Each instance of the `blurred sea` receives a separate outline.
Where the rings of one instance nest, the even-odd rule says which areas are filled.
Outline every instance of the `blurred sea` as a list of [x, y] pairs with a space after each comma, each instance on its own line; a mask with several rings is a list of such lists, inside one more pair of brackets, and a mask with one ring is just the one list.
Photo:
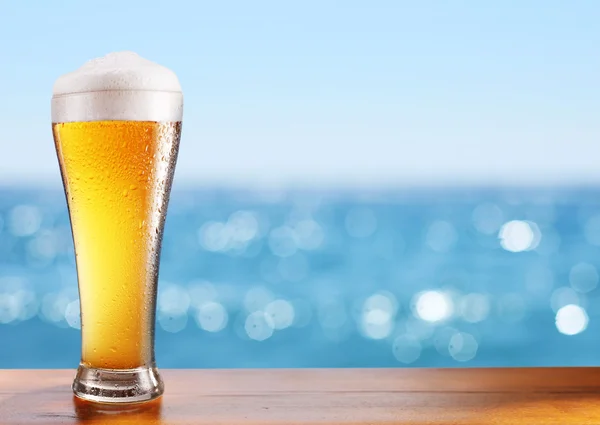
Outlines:
[[[600, 360], [600, 291], [598, 287], [600, 260], [600, 188], [480, 189], [455, 188], [384, 191], [305, 191], [173, 190], [165, 232], [160, 274], [155, 353], [159, 367], [327, 367], [597, 365]], [[77, 366], [80, 352], [79, 315], [75, 263], [65, 199], [61, 190], [26, 190], [0, 189], [0, 368], [67, 368]]]

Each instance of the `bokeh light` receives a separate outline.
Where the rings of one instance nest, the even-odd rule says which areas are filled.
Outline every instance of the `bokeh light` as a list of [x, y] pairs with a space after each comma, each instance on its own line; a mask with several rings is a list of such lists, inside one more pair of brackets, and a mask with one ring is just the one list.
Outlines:
[[81, 329], [80, 306], [79, 300], [75, 300], [67, 304], [64, 315], [67, 322], [69, 326], [75, 329]]
[[436, 350], [440, 355], [445, 356], [450, 356], [449, 348], [452, 337], [459, 332], [455, 328], [448, 326], [437, 328], [433, 336], [433, 344]]
[[171, 333], [176, 333], [180, 332], [186, 328], [188, 320], [188, 314], [177, 311], [171, 311], [159, 310], [157, 313], [157, 321], [160, 327], [164, 330]]
[[219, 302], [208, 301], [198, 307], [195, 317], [196, 322], [199, 328], [212, 333], [221, 331], [227, 326], [228, 320], [228, 314], [226, 309]]
[[584, 226], [584, 234], [587, 241], [592, 245], [596, 246], [600, 246], [600, 213], [589, 218], [586, 222]]
[[437, 322], [442, 321], [450, 317], [453, 313], [454, 309], [452, 299], [446, 294], [440, 291], [430, 290], [417, 294], [414, 299], [414, 312], [417, 318], [430, 322]]
[[491, 235], [497, 233], [503, 222], [503, 212], [497, 205], [489, 203], [484, 203], [479, 205], [473, 210], [472, 219], [474, 227], [481, 233], [487, 235]]
[[294, 306], [288, 301], [283, 299], [278, 299], [269, 303], [265, 308], [265, 314], [270, 317], [272, 323], [275, 330], [281, 330], [285, 329], [289, 327], [293, 324], [295, 316]]
[[386, 292], [379, 292], [368, 297], [365, 301], [362, 308], [362, 313], [360, 319], [360, 329], [363, 335], [372, 339], [383, 339], [389, 336], [393, 329], [397, 306], [397, 302], [393, 294]]
[[582, 300], [581, 295], [576, 292], [576, 291], [569, 287], [559, 287], [553, 291], [551, 296], [550, 303], [551, 307], [554, 312], [558, 312], [564, 306], [572, 304], [576, 305], [580, 305]]
[[42, 220], [42, 215], [40, 211], [36, 206], [30, 205], [19, 205], [14, 207], [10, 213], [9, 226], [10, 230], [13, 235], [23, 237], [33, 235], [39, 230]]
[[586, 293], [591, 291], [597, 287], [599, 278], [598, 272], [595, 266], [591, 264], [583, 262], [580, 262], [572, 267], [569, 274], [569, 281], [572, 288], [581, 293]]
[[577, 305], [570, 304], [560, 308], [557, 312], [555, 322], [559, 332], [566, 335], [575, 335], [584, 331], [587, 327], [589, 319], [585, 309]]
[[517, 252], [528, 251], [536, 248], [541, 238], [541, 234], [535, 223], [518, 220], [513, 220], [504, 224], [500, 230], [499, 235], [501, 246], [506, 250], [512, 252]]
[[262, 286], [256, 286], [249, 289], [245, 295], [243, 303], [246, 311], [251, 313], [260, 310], [264, 310], [269, 303], [274, 300], [274, 296], [272, 292], [268, 289]]
[[178, 316], [182, 316], [187, 314], [190, 303], [190, 298], [186, 289], [180, 285], [164, 282], [159, 283], [159, 289], [157, 307], [158, 311], [166, 313], [170, 315]]
[[189, 298], [190, 305], [195, 308], [198, 309], [205, 305], [207, 303], [215, 301], [218, 299], [218, 293], [215, 287], [211, 282], [205, 281], [199, 280], [201, 281], [194, 281], [189, 284], [187, 290]]
[[274, 327], [273, 321], [270, 316], [263, 311], [255, 311], [247, 316], [244, 327], [249, 338], [256, 341], [263, 341], [269, 338], [273, 335]]
[[17, 300], [14, 296], [4, 293], [0, 295], [0, 323], [6, 324], [11, 322], [17, 319], [19, 312]]
[[418, 360], [421, 355], [422, 349], [421, 343], [417, 339], [410, 335], [401, 335], [396, 338], [393, 343], [392, 347], [392, 351], [395, 358], [400, 362], [404, 364], [410, 364]]
[[321, 247], [325, 239], [325, 234], [321, 226], [315, 221], [311, 219], [306, 219], [298, 222], [293, 228], [297, 245], [301, 250], [315, 250]]
[[486, 319], [490, 312], [490, 301], [488, 296], [484, 294], [474, 293], [470, 293], [461, 298], [458, 308], [463, 319], [468, 322], [473, 323], [477, 323]]
[[475, 357], [479, 346], [477, 341], [473, 335], [463, 332], [457, 332], [450, 338], [448, 350], [452, 358], [460, 362], [467, 362]]

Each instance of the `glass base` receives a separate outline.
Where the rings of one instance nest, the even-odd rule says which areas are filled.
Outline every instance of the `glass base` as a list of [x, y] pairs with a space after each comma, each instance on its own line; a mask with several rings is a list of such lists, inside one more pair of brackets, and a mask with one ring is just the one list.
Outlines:
[[75, 395], [82, 399], [98, 403], [120, 404], [129, 403], [137, 403], [152, 400], [162, 395], [164, 390], [164, 384], [155, 366], [121, 370], [92, 368], [80, 363], [72, 388]]

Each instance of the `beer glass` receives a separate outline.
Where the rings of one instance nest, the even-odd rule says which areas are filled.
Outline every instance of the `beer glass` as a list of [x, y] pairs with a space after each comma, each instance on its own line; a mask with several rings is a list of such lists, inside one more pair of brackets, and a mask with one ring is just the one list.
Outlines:
[[69, 212], [75, 250], [80, 301], [82, 350], [81, 360], [73, 385], [75, 395], [86, 400], [104, 403], [127, 403], [151, 400], [161, 395], [164, 387], [155, 364], [154, 351], [154, 330], [158, 275], [162, 235], [180, 140], [183, 98], [177, 77], [169, 70], [131, 53], [116, 53], [88, 63], [79, 70], [61, 77], [55, 83], [52, 101], [52, 129]]

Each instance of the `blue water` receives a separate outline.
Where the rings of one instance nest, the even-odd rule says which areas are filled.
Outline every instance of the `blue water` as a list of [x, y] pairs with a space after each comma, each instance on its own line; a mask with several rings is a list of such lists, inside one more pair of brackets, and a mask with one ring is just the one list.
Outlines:
[[[322, 367], [592, 365], [600, 363], [600, 302], [597, 271], [600, 266], [600, 189], [473, 189], [458, 188], [384, 191], [301, 191], [173, 190], [165, 232], [160, 275], [155, 354], [159, 367]], [[80, 344], [75, 263], [64, 196], [60, 190], [0, 190], [0, 368], [36, 368], [75, 367], [79, 359]]]

